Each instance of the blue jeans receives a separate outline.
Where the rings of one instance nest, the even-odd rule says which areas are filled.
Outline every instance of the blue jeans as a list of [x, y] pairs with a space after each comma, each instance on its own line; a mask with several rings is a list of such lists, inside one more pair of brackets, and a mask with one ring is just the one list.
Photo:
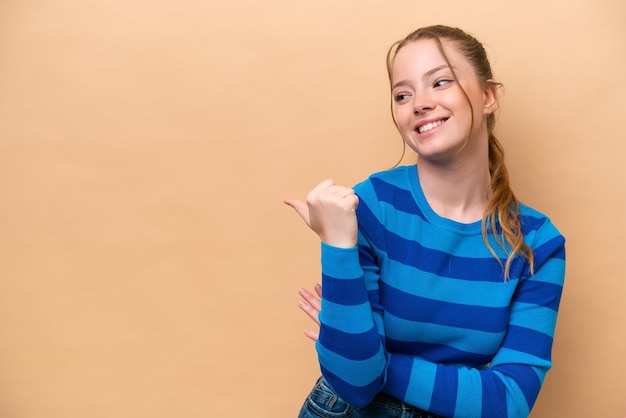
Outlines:
[[363, 408], [358, 408], [349, 404], [341, 399], [333, 390], [324, 378], [320, 377], [304, 403], [297, 418], [401, 418], [443, 418], [441, 417], [411, 406], [388, 395], [380, 392], [372, 401], [369, 405]]

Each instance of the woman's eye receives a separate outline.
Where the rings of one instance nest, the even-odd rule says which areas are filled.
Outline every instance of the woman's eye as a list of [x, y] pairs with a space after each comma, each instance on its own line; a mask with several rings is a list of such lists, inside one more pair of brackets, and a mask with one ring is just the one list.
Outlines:
[[397, 102], [401, 102], [405, 100], [409, 97], [409, 95], [404, 93], [399, 93], [394, 96], [395, 101]]
[[452, 82], [454, 80], [446, 79], [440, 79], [442, 80], [438, 80], [434, 83], [434, 87], [442, 87]]

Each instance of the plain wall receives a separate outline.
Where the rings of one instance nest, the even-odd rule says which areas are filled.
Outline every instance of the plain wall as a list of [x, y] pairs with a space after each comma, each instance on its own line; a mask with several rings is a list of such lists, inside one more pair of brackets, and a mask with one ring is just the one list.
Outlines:
[[0, 414], [3, 418], [68, 417], [294, 417], [319, 372], [313, 345], [301, 332], [311, 324], [297, 308], [297, 288], [319, 281], [319, 241], [281, 201], [286, 196], [301, 196], [325, 177], [349, 185], [393, 165], [401, 154], [401, 141], [391, 122], [384, 58], [390, 44], [421, 25], [441, 23], [461, 27], [475, 34], [487, 47], [497, 79], [505, 85], [498, 126], [515, 190], [522, 201], [550, 215], [567, 239], [567, 276], [553, 353], [554, 363], [531, 417], [624, 417], [626, 413], [626, 332], [624, 235], [626, 227], [624, 104], [626, 64], [626, 4], [622, 0], [484, 1], [275, 0], [271, 1], [139, 0], [4, 0], [0, 4]]

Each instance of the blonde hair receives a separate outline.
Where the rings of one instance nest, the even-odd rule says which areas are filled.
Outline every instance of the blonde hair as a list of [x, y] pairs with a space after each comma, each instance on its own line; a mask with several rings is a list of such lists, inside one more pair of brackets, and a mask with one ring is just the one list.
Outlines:
[[[485, 209], [482, 220], [482, 233], [484, 242], [491, 253], [502, 266], [505, 280], [509, 279], [510, 271], [513, 260], [518, 255], [525, 259], [530, 265], [531, 275], [534, 271], [534, 255], [532, 250], [524, 241], [519, 216], [519, 203], [511, 188], [508, 173], [504, 160], [504, 150], [501, 144], [494, 134], [495, 122], [495, 113], [487, 115], [489, 171], [491, 178], [491, 184], [492, 194]], [[478, 40], [460, 29], [441, 25], [436, 25], [418, 29], [392, 45], [387, 54], [387, 66], [390, 82], [392, 82], [392, 67], [396, 54], [401, 48], [409, 43], [422, 39], [430, 39], [436, 42], [455, 79], [456, 75], [443, 49], [441, 39], [451, 42], [466, 58], [472, 65], [480, 83], [484, 86], [498, 87], [502, 84], [494, 82], [491, 67], [484, 48]], [[489, 241], [490, 232], [493, 236], [496, 243], [507, 255], [507, 260], [503, 264]], [[467, 94], [459, 83], [459, 87], [464, 95], [473, 113], [473, 107]], [[392, 99], [392, 116], [397, 126], [393, 110], [394, 104]], [[470, 133], [474, 126], [473, 118], [470, 127]]]

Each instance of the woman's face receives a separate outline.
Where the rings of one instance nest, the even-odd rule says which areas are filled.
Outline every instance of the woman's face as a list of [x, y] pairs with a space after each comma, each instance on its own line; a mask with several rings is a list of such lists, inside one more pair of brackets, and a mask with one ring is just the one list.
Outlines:
[[[480, 83], [470, 62], [455, 48], [453, 43], [442, 40], [443, 49], [456, 75], [456, 79], [434, 40], [424, 39], [406, 44], [398, 50], [394, 60], [391, 73], [393, 108], [395, 119], [401, 134], [405, 141], [421, 158], [435, 162], [451, 163], [461, 155], [472, 157], [472, 153], [485, 152], [488, 139], [486, 117], [497, 108], [497, 99], [494, 89], [485, 87]], [[465, 90], [472, 104], [473, 114], [460, 86]], [[473, 118], [474, 124], [470, 133]]]

